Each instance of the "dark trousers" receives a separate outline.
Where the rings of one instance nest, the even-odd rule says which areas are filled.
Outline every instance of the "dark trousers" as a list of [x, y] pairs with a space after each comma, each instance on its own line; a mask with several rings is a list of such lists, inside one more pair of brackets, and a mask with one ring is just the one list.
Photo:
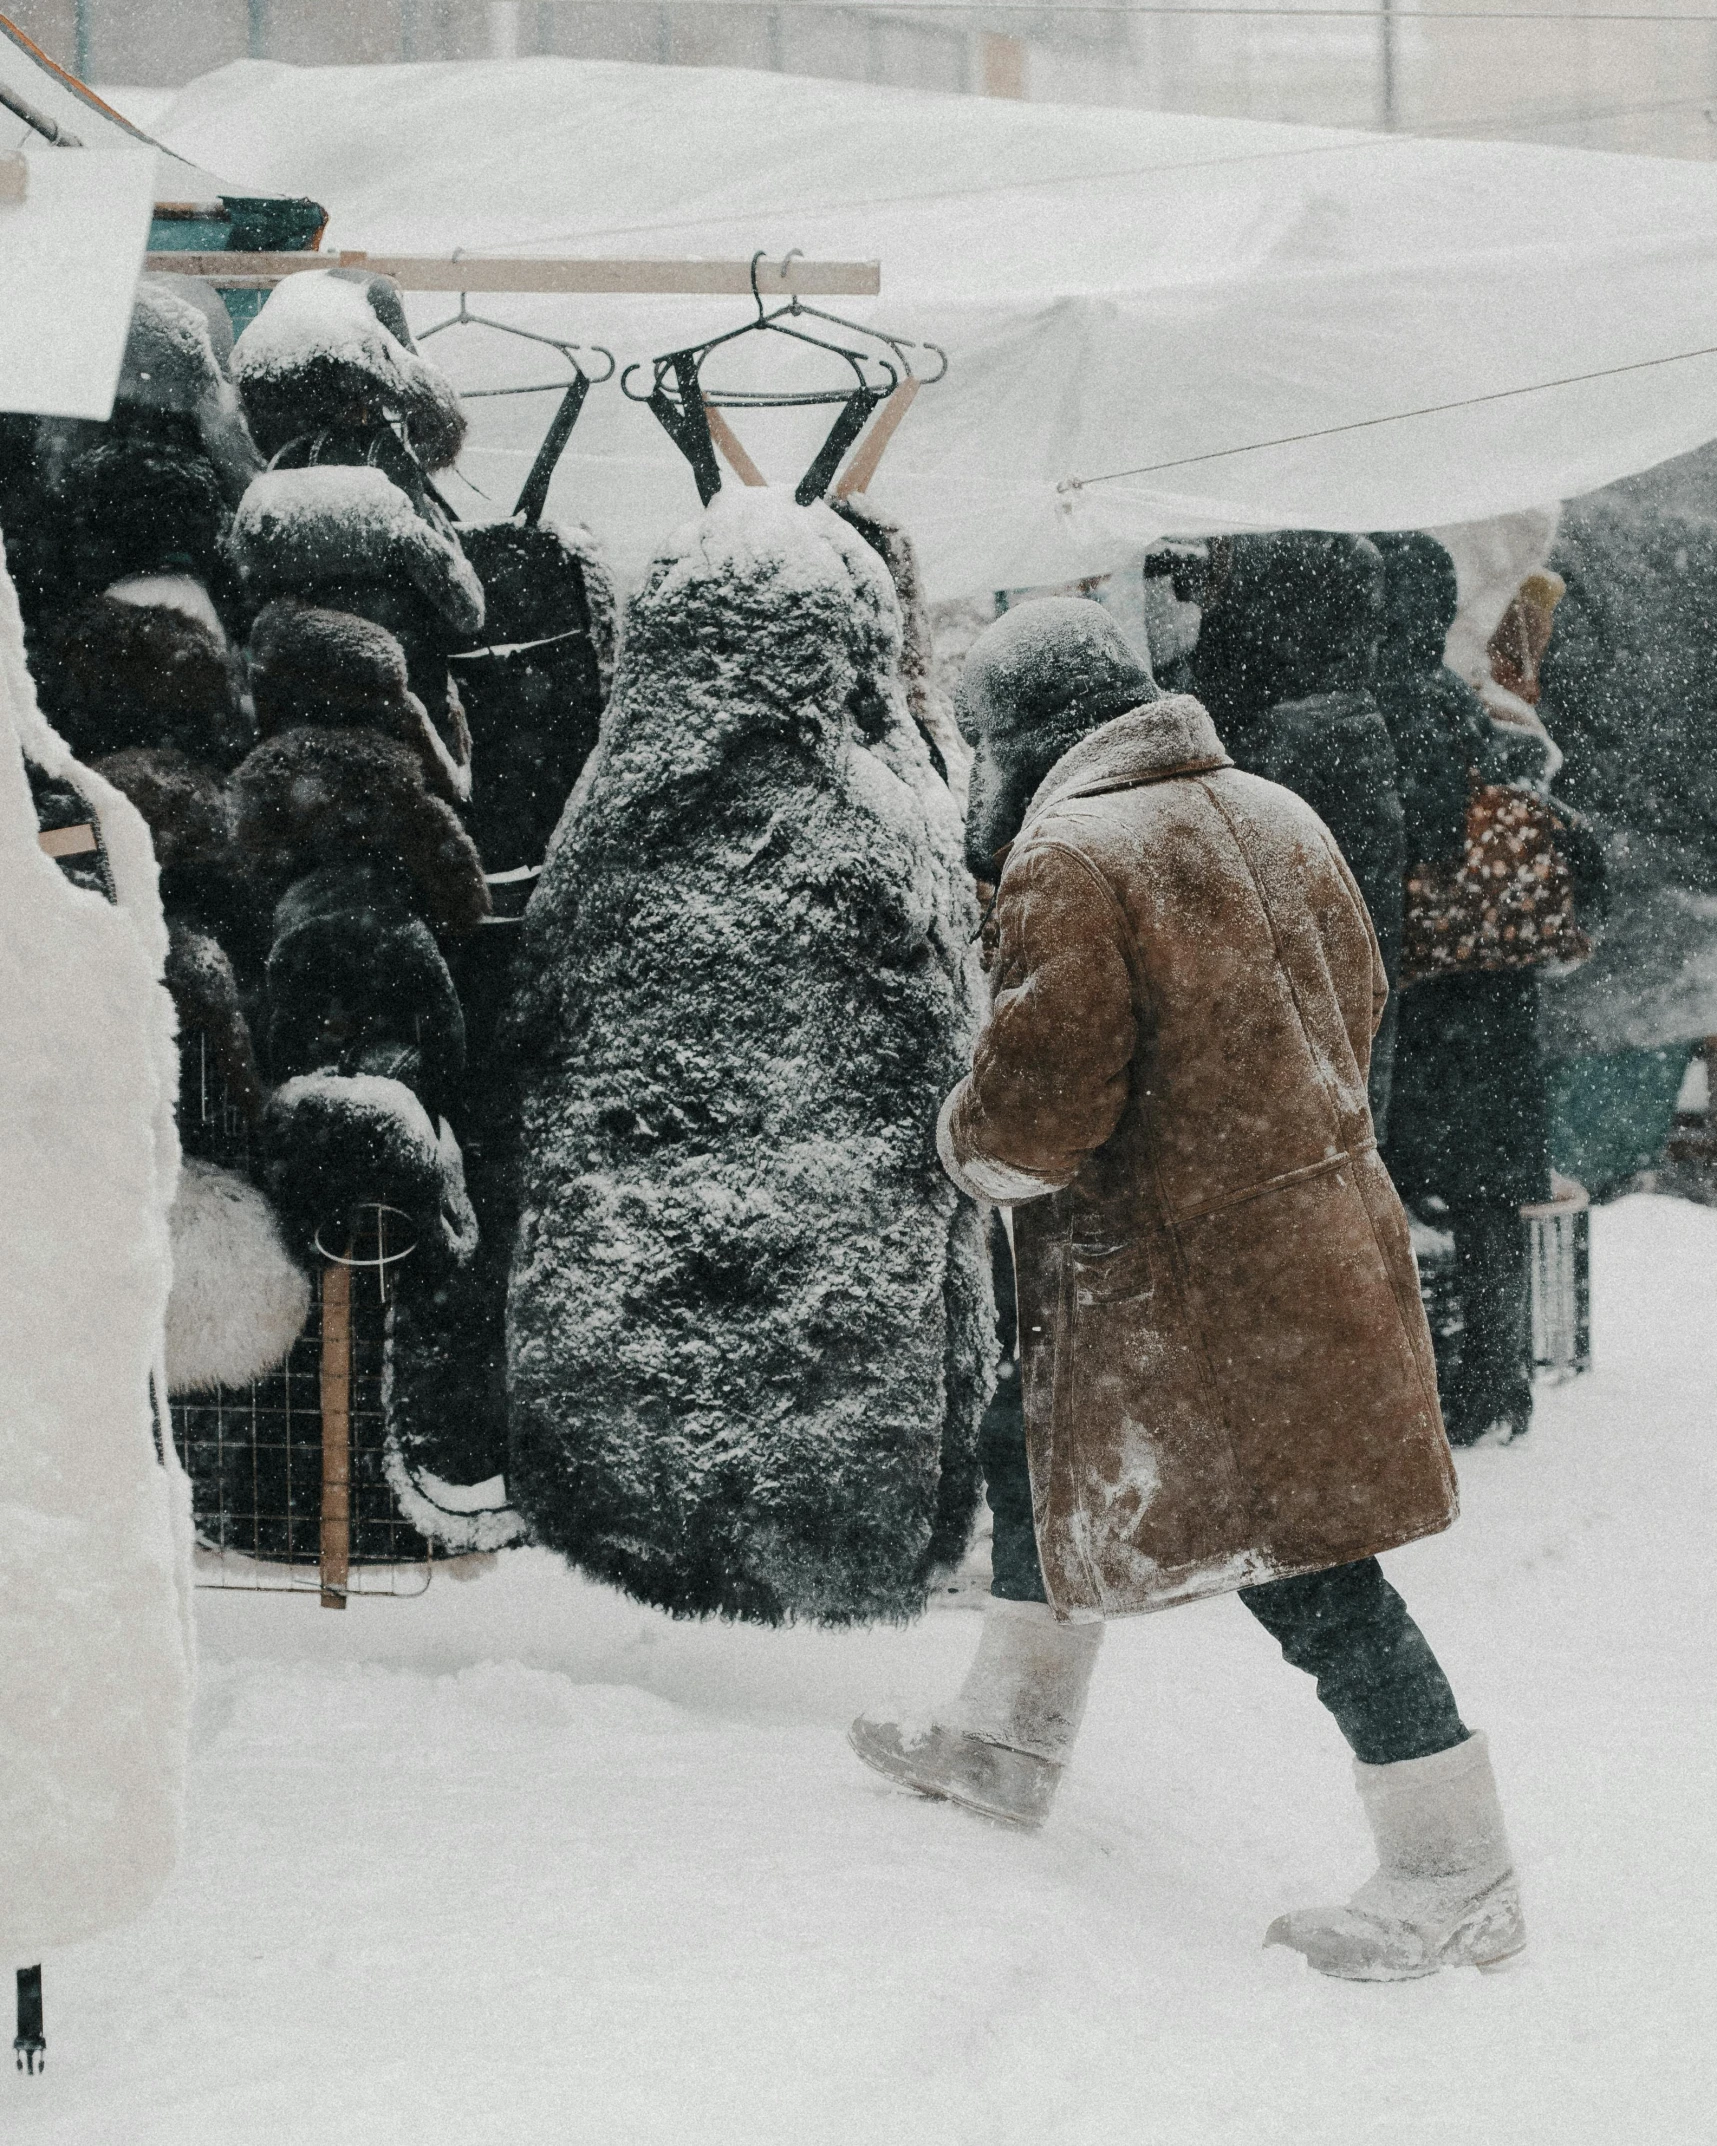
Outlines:
[[[1241, 1602], [1278, 1642], [1287, 1661], [1316, 1678], [1317, 1693], [1361, 1762], [1385, 1765], [1446, 1749], [1467, 1738], [1451, 1689], [1431, 1649], [1373, 1557], [1316, 1573], [1239, 1590]], [[1046, 1601], [1033, 1521], [1031, 1488], [1017, 1365], [1008, 1358], [981, 1431], [981, 1456], [993, 1521], [993, 1595], [1009, 1600]]]
[[1530, 1313], [1530, 1270], [1527, 1228], [1515, 1206], [1475, 1205], [1450, 1208], [1449, 1223], [1454, 1238], [1456, 1283], [1462, 1322], [1457, 1359], [1448, 1376], [1442, 1398], [1449, 1437], [1457, 1445], [1472, 1443], [1499, 1421], [1515, 1436], [1530, 1427], [1533, 1406]]

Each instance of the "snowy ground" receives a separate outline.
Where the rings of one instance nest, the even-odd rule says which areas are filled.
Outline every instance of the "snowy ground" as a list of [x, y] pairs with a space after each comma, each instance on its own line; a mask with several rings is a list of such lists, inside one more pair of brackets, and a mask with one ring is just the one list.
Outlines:
[[1390, 2146], [1708, 2146], [1717, 2136], [1713, 1546], [1717, 1211], [1638, 1197], [1596, 1216], [1597, 1374], [1543, 1399], [1527, 1445], [1463, 1458], [1466, 1516], [1451, 1535], [1389, 1560], [1477, 1724], [1490, 1730], [1528, 1892], [1533, 1947], [1513, 1971], [1383, 1989], [1326, 1984], [1259, 1940], [1272, 1915], [1364, 1875], [1364, 1840], [1339, 1741], [1309, 1691], [1232, 1601], [1118, 1626], [1100, 1664], [1085, 1741], [1047, 1833], [1027, 1840], [890, 1790], [851, 1761], [840, 1733], [853, 1711], [890, 1689], [924, 1702], [955, 1683], [976, 1635], [972, 1612], [950, 1608], [911, 1630], [836, 1636], [673, 1625], [520, 1552], [480, 1580], [328, 1615], [310, 1601], [200, 1594], [203, 1665], [188, 1852], [170, 1892], [140, 1924], [47, 1962], [51, 2063], [44, 2080], [0, 2079], [0, 2131], [10, 2146], [609, 2146], [854, 2146], [858, 2143]]

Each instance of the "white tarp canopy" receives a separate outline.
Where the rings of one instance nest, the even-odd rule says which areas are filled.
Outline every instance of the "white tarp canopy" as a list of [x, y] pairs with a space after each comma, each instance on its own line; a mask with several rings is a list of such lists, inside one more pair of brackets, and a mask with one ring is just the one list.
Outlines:
[[[882, 260], [883, 298], [836, 305], [948, 347], [952, 368], [903, 423], [872, 491], [915, 531], [933, 595], [1061, 580], [1118, 566], [1156, 535], [1292, 525], [1371, 528], [1459, 523], [1574, 495], [1717, 437], [1717, 166], [1505, 143], [1412, 139], [1124, 110], [1005, 103], [753, 73], [548, 59], [358, 70], [237, 63], [189, 86], [159, 125], [174, 148], [261, 186], [314, 194], [332, 210], [327, 245], [406, 251], [742, 257], [757, 249]], [[629, 570], [696, 498], [687, 469], [651, 416], [610, 386], [593, 392], [556, 488], [555, 511], [589, 519]], [[742, 317], [732, 300], [488, 299], [481, 310], [646, 357]], [[501, 509], [509, 504], [553, 404], [540, 397], [481, 404], [465, 469]], [[429, 346], [462, 384], [555, 375], [555, 357], [463, 330]], [[817, 412], [785, 420], [735, 415], [735, 430], [774, 478], [792, 478], [808, 459]], [[451, 309], [420, 298], [419, 325]]]

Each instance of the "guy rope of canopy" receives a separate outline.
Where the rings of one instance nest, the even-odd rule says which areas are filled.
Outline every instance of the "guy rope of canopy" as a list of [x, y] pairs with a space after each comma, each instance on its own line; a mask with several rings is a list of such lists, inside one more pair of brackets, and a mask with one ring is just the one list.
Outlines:
[[761, 263], [754, 286], [752, 260], [646, 258], [452, 257], [392, 255], [345, 250], [337, 252], [266, 253], [165, 251], [147, 254], [148, 271], [201, 278], [227, 289], [268, 289], [291, 275], [333, 268], [355, 268], [387, 276], [407, 291], [655, 295], [745, 295], [758, 288], [770, 296], [875, 296], [881, 292], [880, 263], [863, 260], [810, 261], [797, 256], [780, 263]]
[[1064, 477], [1055, 488], [1064, 495], [1073, 495], [1085, 489], [1210, 462], [1437, 415], [1710, 357], [1717, 357], [1715, 345], [1489, 392], [1484, 394], [1348, 422], [1085, 477]]

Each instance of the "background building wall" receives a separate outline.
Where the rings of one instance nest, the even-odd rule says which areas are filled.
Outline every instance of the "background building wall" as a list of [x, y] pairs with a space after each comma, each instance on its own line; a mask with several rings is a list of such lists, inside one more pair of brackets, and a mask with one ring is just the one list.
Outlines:
[[[1708, 18], [1651, 22], [1600, 20], [1615, 0], [1560, 0], [1560, 11], [1535, 21], [1469, 19], [1474, 0], [1436, 0], [1406, 16], [1381, 6], [1345, 21], [1281, 0], [1227, 15], [1156, 13], [1070, 1], [1027, 7], [905, 5], [874, 0], [10, 0], [13, 18], [50, 52], [97, 84], [171, 87], [244, 54], [310, 65], [558, 53], [676, 65], [729, 65], [937, 90], [1457, 135], [1502, 136], [1702, 159], [1717, 154], [1717, 26]], [[1499, 17], [1520, 0], [1494, 0]]]

